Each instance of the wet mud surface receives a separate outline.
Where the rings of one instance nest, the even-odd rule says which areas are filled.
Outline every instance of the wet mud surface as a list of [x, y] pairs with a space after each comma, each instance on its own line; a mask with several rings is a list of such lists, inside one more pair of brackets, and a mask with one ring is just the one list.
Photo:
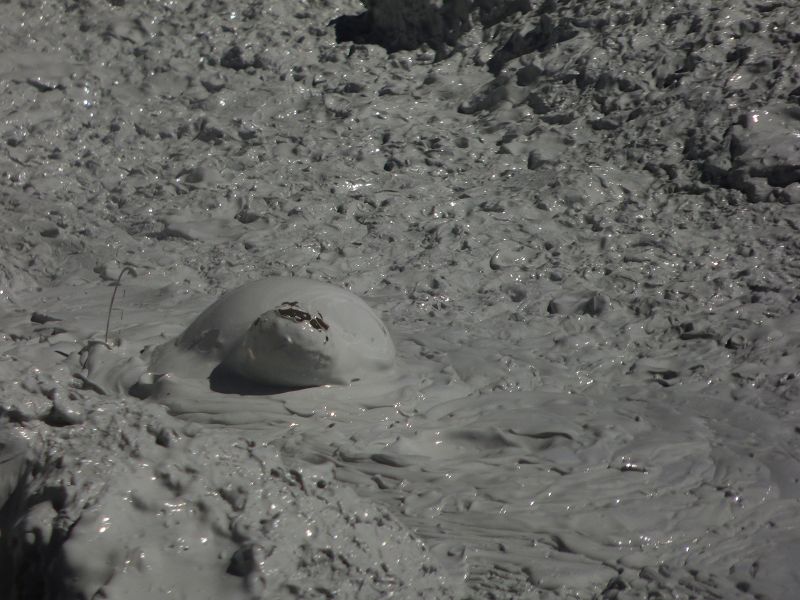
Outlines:
[[[209, 2], [9, 2], [0, 31], [0, 386], [0, 580], [11, 598], [603, 598], [792, 598], [799, 583], [794, 558], [800, 550], [800, 65], [800, 10], [789, 2], [760, 3], [452, 2]], [[209, 378], [153, 371], [152, 350], [177, 336], [227, 289], [272, 275], [329, 282], [361, 296], [387, 326], [398, 356], [391, 374], [346, 386], [269, 389], [217, 370]], [[123, 270], [107, 334], [109, 302]]]

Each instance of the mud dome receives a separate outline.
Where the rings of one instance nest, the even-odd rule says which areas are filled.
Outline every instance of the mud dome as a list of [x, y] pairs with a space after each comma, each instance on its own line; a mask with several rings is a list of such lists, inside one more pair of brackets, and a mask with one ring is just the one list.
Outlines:
[[[800, 10], [791, 2], [503, 2], [221, 2], [89, 1], [6, 2], [0, 22], [0, 209], [5, 226], [0, 233], [0, 582], [8, 598], [603, 598], [792, 598], [800, 585], [795, 558], [800, 552], [800, 58]], [[225, 290], [272, 275], [329, 282], [361, 296], [387, 325], [397, 352], [396, 374], [378, 382], [276, 393], [163, 376], [145, 394], [135, 393], [151, 349], [175, 337]], [[124, 269], [107, 339], [104, 325], [114, 284]]]

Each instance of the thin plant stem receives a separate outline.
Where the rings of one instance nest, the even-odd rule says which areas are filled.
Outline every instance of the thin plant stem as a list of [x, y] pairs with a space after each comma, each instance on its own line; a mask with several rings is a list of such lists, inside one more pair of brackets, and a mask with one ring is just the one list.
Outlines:
[[108, 346], [108, 340], [112, 310], [116, 295], [121, 282], [122, 277], [126, 272], [130, 272], [131, 274], [135, 274], [135, 271], [130, 266], [125, 266], [121, 271], [115, 283], [114, 288], [109, 306], [106, 325], [104, 343]]

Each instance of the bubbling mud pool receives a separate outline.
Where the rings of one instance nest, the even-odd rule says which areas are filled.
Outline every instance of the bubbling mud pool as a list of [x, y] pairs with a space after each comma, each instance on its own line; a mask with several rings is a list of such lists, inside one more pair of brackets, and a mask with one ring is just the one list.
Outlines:
[[[744, 573], [753, 571], [746, 559], [752, 551], [780, 558], [792, 542], [787, 531], [767, 533], [770, 521], [792, 506], [800, 489], [792, 475], [795, 458], [790, 446], [762, 442], [782, 425], [743, 406], [732, 407], [711, 390], [699, 395], [643, 392], [636, 386], [594, 386], [591, 391], [565, 394], [545, 381], [533, 391], [493, 391], [481, 388], [479, 371], [491, 368], [447, 331], [395, 332], [398, 366], [384, 377], [343, 386], [327, 385], [286, 391], [246, 385], [214, 386], [211, 378], [160, 374], [141, 400], [124, 394], [148, 369], [146, 346], [168, 344], [132, 325], [113, 346], [95, 342], [67, 354], [86, 389], [116, 400], [97, 403], [94, 414], [75, 414], [74, 402], [59, 398], [44, 420], [94, 424], [117, 416], [121, 406], [139, 416], [121, 428], [121, 444], [143, 457], [109, 466], [111, 483], [84, 492], [97, 516], [83, 518], [60, 552], [49, 560], [81, 590], [140, 590], [144, 572], [158, 591], [179, 582], [183, 589], [202, 563], [243, 578], [250, 593], [273, 589], [259, 578], [279, 567], [264, 544], [275, 535], [271, 527], [234, 533], [259, 514], [251, 485], [261, 485], [268, 494], [275, 485], [252, 479], [269, 465], [269, 478], [297, 486], [316, 508], [293, 505], [310, 525], [322, 547], [331, 544], [339, 518], [318, 495], [352, 490], [361, 500], [386, 509], [381, 525], [411, 531], [425, 544], [423, 577], [411, 574], [414, 538], [402, 538], [388, 550], [397, 577], [446, 598], [442, 583], [463, 581], [476, 593], [490, 593], [500, 573], [510, 594], [571, 589], [603, 589], [654, 564], [671, 565], [698, 590], [717, 590], [721, 585], [702, 558], [704, 548], [726, 546]], [[172, 514], [170, 531], [179, 532], [188, 553], [174, 554], [166, 538], [148, 531], [161, 520], [148, 521], [148, 514]], [[11, 437], [4, 449], [5, 479], [8, 499], [26, 447]], [[84, 465], [103, 464], [102, 453], [89, 450], [72, 435], [72, 450]], [[641, 589], [670, 589], [674, 571], [662, 571], [643, 581]], [[22, 529], [40, 531], [51, 513], [32, 511]], [[207, 495], [222, 495], [228, 511], [209, 516]], [[753, 550], [737, 540], [742, 526], [763, 539]], [[219, 556], [206, 553], [198, 537], [208, 528]], [[231, 446], [246, 452], [220, 461], [213, 448]], [[147, 304], [152, 294], [131, 292], [127, 300]], [[216, 580], [216, 590], [235, 590], [234, 580]], [[60, 328], [71, 332], [79, 321], [64, 318]], [[50, 335], [63, 353], [63, 331]], [[138, 527], [134, 540], [122, 533]], [[367, 549], [378, 537], [361, 539]], [[188, 452], [192, 463], [176, 458]]]
[[340, 288], [312, 280], [296, 278], [269, 278], [247, 284], [227, 293], [201, 314], [175, 341], [156, 348], [150, 360], [149, 371], [157, 373], [170, 373], [208, 380], [215, 368], [225, 368], [250, 381], [274, 386], [305, 387], [329, 384], [347, 384], [374, 377], [394, 367], [394, 347], [385, 326], [362, 300]]
[[[695, 598], [785, 600], [800, 587], [795, 557], [800, 553], [800, 297], [800, 194], [797, 29], [800, 7], [790, 2], [609, 3], [588, 0], [467, 2], [320, 1], [276, 2], [21, 2], [4, 2], [0, 42], [0, 324], [0, 589], [12, 600], [51, 598], [403, 598], [535, 600]], [[225, 291], [267, 276], [291, 276], [352, 289], [385, 324], [395, 347], [391, 369], [382, 332], [343, 351], [322, 341], [336, 319], [322, 307], [283, 297], [248, 314], [232, 354], [218, 353], [217, 316], [199, 317]], [[260, 381], [259, 358], [298, 327], [301, 343], [289, 364]], [[103, 334], [113, 282], [129, 268], [111, 315], [110, 344]], [[326, 376], [312, 382], [288, 367], [298, 363]], [[375, 364], [357, 375], [337, 358]], [[277, 375], [287, 384], [327, 384], [275, 389]]]

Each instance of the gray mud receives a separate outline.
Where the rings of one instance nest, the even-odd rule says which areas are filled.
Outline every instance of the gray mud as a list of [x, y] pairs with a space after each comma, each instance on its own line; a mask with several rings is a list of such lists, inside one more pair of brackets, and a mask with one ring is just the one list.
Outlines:
[[[800, 582], [800, 233], [800, 10], [793, 2], [481, 2], [367, 1], [288, 2], [10, 1], [0, 8], [0, 253], [0, 583], [10, 600], [78, 598], [602, 598], [794, 598]], [[165, 375], [141, 389], [150, 349], [173, 338], [222, 292], [253, 279], [276, 275], [310, 278], [340, 285], [363, 297], [389, 327], [399, 358], [394, 377], [380, 382], [270, 393]], [[106, 316], [114, 285], [125, 268], [105, 343]]]

